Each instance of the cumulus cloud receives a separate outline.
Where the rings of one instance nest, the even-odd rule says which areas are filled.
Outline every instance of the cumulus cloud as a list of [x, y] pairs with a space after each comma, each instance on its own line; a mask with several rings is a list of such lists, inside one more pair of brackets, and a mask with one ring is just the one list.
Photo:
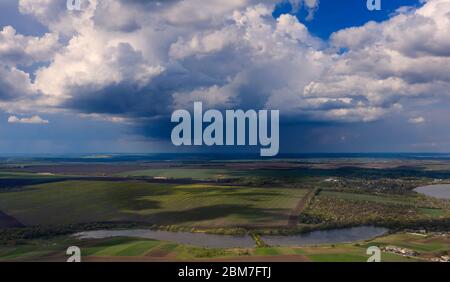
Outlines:
[[40, 37], [26, 36], [20, 34], [11, 26], [5, 26], [0, 31], [0, 107], [8, 111], [29, 106], [35, 102], [40, 93], [33, 84], [31, 74], [21, 68], [29, 66], [34, 64], [47, 63], [52, 60], [54, 55], [61, 46], [58, 39], [58, 35], [47, 33]]
[[[59, 38], [57, 34], [46, 33], [40, 37], [34, 36], [25, 36], [20, 34], [11, 26], [6, 26], [0, 29], [0, 108], [9, 113], [14, 112], [31, 112], [37, 109], [40, 104], [40, 91], [33, 83], [33, 74], [26, 70], [27, 68], [41, 64], [44, 65], [50, 62], [61, 46], [59, 42]], [[48, 111], [48, 105], [44, 105], [43, 110]]]
[[10, 26], [5, 26], [0, 32], [0, 60], [1, 64], [13, 66], [14, 65], [21, 64], [28, 65], [33, 63], [51, 60], [56, 51], [59, 48], [58, 35], [48, 33], [41, 37], [25, 36], [18, 34], [14, 28]]
[[450, 30], [449, 14], [450, 10], [450, 2], [443, 0], [430, 0], [425, 3], [423, 7], [406, 13], [401, 13], [382, 23], [369, 22], [363, 26], [345, 29], [332, 34], [331, 43], [337, 49], [347, 50], [344, 53], [333, 57], [332, 67], [320, 79], [312, 81], [304, 90], [304, 94], [308, 96], [333, 97], [347, 97], [356, 100], [358, 107], [375, 108], [383, 109], [387, 113], [392, 109], [402, 109], [393, 105], [400, 105], [408, 99], [423, 98], [434, 98], [447, 99], [449, 95], [450, 78], [449, 74], [450, 68], [449, 40]]
[[[120, 1], [96, 2], [92, 0], [85, 13], [86, 24], [79, 26], [67, 45], [59, 50], [50, 65], [37, 70], [34, 85], [43, 95], [47, 103], [53, 106], [62, 105], [87, 113], [120, 114], [138, 116], [158, 115], [166, 108], [166, 113], [175, 105], [180, 105], [195, 98], [210, 101], [212, 105], [244, 106], [255, 99], [260, 100], [259, 105], [265, 106], [264, 96], [268, 97], [274, 88], [271, 81], [267, 81], [264, 93], [255, 85], [262, 76], [269, 77], [278, 72], [277, 76], [281, 79], [283, 65], [291, 61], [307, 64], [305, 51], [311, 49], [318, 48], [321, 42], [309, 34], [305, 26], [292, 15], [284, 15], [276, 21], [271, 16], [272, 6], [262, 4], [246, 7], [256, 1], [231, 1], [225, 5], [221, 2], [211, 1], [208, 12], [221, 14], [220, 22], [211, 18], [209, 24], [205, 24], [205, 17], [200, 17], [193, 23], [174, 23], [169, 11], [181, 9], [189, 4], [195, 6], [192, 1], [173, 1], [160, 6], [131, 4]], [[113, 11], [120, 11], [120, 26], [112, 26], [107, 19]], [[126, 18], [132, 20], [134, 24], [126, 24]], [[149, 7], [158, 11], [144, 10]], [[159, 104], [156, 112], [156, 100]]]
[[33, 116], [29, 118], [19, 118], [15, 116], [10, 116], [8, 119], [8, 123], [15, 124], [15, 123], [22, 124], [47, 124], [50, 122], [47, 120], [43, 119], [39, 116]]
[[0, 102], [6, 101], [10, 101], [12, 102], [22, 98], [27, 99], [33, 99], [35, 92], [34, 92], [29, 74], [14, 67], [2, 66], [0, 63]]
[[[409, 106], [422, 99], [447, 99], [450, 93], [450, 3], [445, 0], [429, 0], [420, 8], [399, 10], [389, 19], [381, 23], [369, 22], [362, 26], [341, 30], [333, 34], [328, 43], [314, 37], [295, 15], [285, 14], [273, 19], [274, 0], [213, 0], [161, 1], [87, 0], [80, 12], [66, 10], [64, 0], [19, 0], [19, 8], [22, 13], [35, 17], [50, 30], [42, 37], [31, 37], [18, 34], [13, 27], [4, 27], [0, 34], [0, 108], [11, 110], [12, 104], [33, 111], [38, 105], [40, 111], [66, 110], [79, 112], [85, 115], [140, 122], [147, 121], [158, 122], [176, 108], [189, 106], [195, 101], [203, 101], [206, 107], [225, 108], [272, 108], [281, 110], [284, 116], [311, 121], [352, 122], [369, 122], [381, 119], [394, 112], [407, 112]], [[318, 0], [290, 0], [295, 8], [307, 8], [312, 16], [319, 5]], [[20, 64], [31, 64], [46, 61], [33, 76], [20, 68]]]

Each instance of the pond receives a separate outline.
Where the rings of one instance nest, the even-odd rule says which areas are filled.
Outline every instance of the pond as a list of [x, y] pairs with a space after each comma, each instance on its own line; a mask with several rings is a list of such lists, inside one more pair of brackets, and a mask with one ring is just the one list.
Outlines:
[[337, 229], [318, 231], [314, 231], [309, 233], [287, 236], [262, 236], [261, 238], [268, 244], [272, 246], [303, 246], [325, 244], [348, 243], [356, 241], [367, 240], [387, 233], [389, 230], [385, 228], [369, 226], [360, 226], [362, 227], [357, 227], [341, 229]]
[[255, 244], [252, 238], [247, 235], [242, 236], [220, 235], [201, 233], [179, 232], [173, 232], [153, 230], [105, 230], [101, 231], [91, 231], [75, 234], [75, 236], [81, 239], [97, 239], [115, 237], [129, 237], [151, 239], [165, 241], [169, 241], [184, 244], [212, 248], [242, 248], [253, 247]]
[[[240, 236], [208, 234], [202, 233], [176, 232], [172, 232], [152, 230], [144, 230], [109, 230], [81, 232], [73, 235], [81, 239], [98, 239], [114, 237], [129, 237], [151, 239], [175, 242], [177, 243], [212, 248], [245, 248], [254, 247], [255, 243], [249, 235]], [[270, 245], [279, 246], [298, 246], [320, 244], [329, 244], [349, 242], [371, 239], [371, 238], [382, 235], [388, 231], [388, 229], [368, 226], [322, 231], [316, 231], [300, 235], [282, 236], [262, 236], [261, 238]]]
[[432, 197], [440, 199], [450, 199], [450, 184], [442, 184], [438, 185], [431, 185], [427, 186], [419, 187], [413, 190], [421, 194]]

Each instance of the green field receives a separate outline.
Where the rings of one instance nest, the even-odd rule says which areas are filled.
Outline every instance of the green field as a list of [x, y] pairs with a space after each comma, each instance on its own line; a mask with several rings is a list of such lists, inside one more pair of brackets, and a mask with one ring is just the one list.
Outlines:
[[[54, 169], [63, 175], [22, 171], [0, 171], [0, 222], [5, 228], [0, 229], [0, 261], [64, 261], [66, 247], [74, 245], [81, 248], [84, 261], [207, 261], [211, 260], [242, 261], [312, 261], [323, 262], [336, 261], [345, 262], [349, 261], [364, 262], [368, 257], [366, 251], [369, 246], [394, 246], [414, 250], [420, 253], [421, 258], [408, 258], [396, 254], [383, 252], [382, 261], [412, 261], [435, 258], [449, 251], [450, 243], [447, 238], [400, 233], [380, 237], [371, 241], [342, 244], [301, 247], [286, 247], [268, 246], [265, 242], [256, 240], [263, 234], [288, 234], [317, 229], [365, 225], [380, 225], [396, 230], [425, 229], [422, 221], [440, 231], [447, 231], [450, 214], [450, 201], [434, 199], [412, 192], [413, 187], [430, 183], [433, 179], [413, 176], [417, 171], [408, 169], [374, 169], [343, 167], [342, 169], [331, 166], [327, 169], [307, 168], [292, 168], [292, 163], [280, 169], [281, 163], [267, 163], [267, 168], [255, 163], [228, 164], [201, 167], [197, 164], [168, 167], [165, 162], [161, 167], [137, 171], [114, 165], [92, 165], [92, 172], [85, 167], [57, 165]], [[255, 248], [215, 249], [184, 245], [178, 243], [138, 238], [118, 238], [79, 240], [69, 235], [83, 230], [148, 228], [149, 227], [172, 231], [199, 232], [205, 231], [227, 234], [248, 233], [255, 241]], [[433, 171], [430, 175], [442, 176], [443, 172]], [[394, 227], [407, 223], [400, 229]], [[140, 166], [128, 166], [134, 169]]]
[[422, 254], [436, 254], [443, 251], [450, 251], [450, 238], [439, 238], [421, 235], [417, 234], [405, 233], [399, 233], [375, 239], [373, 242], [378, 245], [382, 246], [393, 245], [400, 247], [409, 249], [414, 250]]
[[262, 188], [210, 185], [201, 184], [197, 185], [155, 184], [135, 181], [125, 182], [82, 181], [67, 181], [28, 186], [21, 190], [2, 193], [0, 199], [0, 210], [15, 218], [25, 225], [52, 225], [112, 221], [135, 221], [166, 225], [221, 227], [232, 226], [274, 226], [287, 224], [287, 217], [289, 213], [306, 193], [306, 189], [284, 188]]
[[130, 238], [112, 238], [104, 241], [100, 243], [91, 243], [92, 245], [87, 244], [87, 245], [83, 250], [83, 254], [86, 256], [94, 256], [98, 257], [107, 256], [143, 256], [157, 246], [161, 245], [161, 241], [151, 240], [138, 240]]
[[135, 171], [126, 172], [118, 174], [119, 176], [130, 177], [160, 177], [164, 178], [187, 179], [203, 180], [229, 178], [234, 172], [224, 169], [203, 169], [195, 168], [197, 169], [183, 168], [171, 168], [169, 169], [151, 169]]
[[[67, 246], [75, 245], [80, 247], [83, 261], [107, 261], [112, 258], [122, 261], [183, 261], [226, 260], [251, 261], [258, 258], [265, 261], [302, 261], [325, 262], [366, 262], [369, 256], [366, 252], [367, 247], [377, 245], [381, 246], [387, 242], [399, 246], [407, 238], [405, 234], [398, 234], [379, 238], [375, 240], [365, 242], [363, 245], [355, 244], [342, 244], [304, 247], [273, 247], [238, 249], [212, 249], [183, 245], [169, 242], [146, 239], [126, 238], [119, 237], [115, 238], [88, 240], [79, 240], [72, 237], [59, 237], [47, 240], [30, 240], [19, 245], [0, 245], [0, 261], [63, 261], [67, 259], [65, 252]], [[415, 258], [405, 257], [395, 254], [382, 252], [381, 260], [385, 262], [408, 262], [424, 260], [422, 258]], [[448, 246], [448, 241], [432, 238], [428, 238], [431, 245], [440, 247], [429, 251], [437, 251]], [[406, 246], [415, 248], [415, 244]]]

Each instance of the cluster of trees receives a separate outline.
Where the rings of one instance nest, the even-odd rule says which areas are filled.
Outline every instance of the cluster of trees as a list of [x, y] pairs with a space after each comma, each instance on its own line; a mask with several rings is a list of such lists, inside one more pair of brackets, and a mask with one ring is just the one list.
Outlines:
[[411, 205], [406, 205], [390, 203], [384, 203], [356, 200], [339, 199], [330, 197], [317, 197], [313, 202], [308, 209], [303, 212], [300, 217], [300, 223], [321, 226], [334, 226], [343, 227], [363, 225], [373, 225], [386, 227], [394, 230], [413, 229], [422, 229], [434, 231], [445, 231], [450, 230], [450, 217], [434, 218], [422, 214], [414, 201]]

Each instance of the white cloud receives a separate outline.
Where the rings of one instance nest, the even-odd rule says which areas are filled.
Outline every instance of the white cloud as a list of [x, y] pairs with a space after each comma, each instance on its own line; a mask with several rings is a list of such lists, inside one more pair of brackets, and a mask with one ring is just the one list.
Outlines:
[[410, 123], [415, 124], [422, 124], [426, 122], [426, 119], [424, 117], [420, 116], [418, 117], [411, 118], [407, 121]]
[[28, 99], [32, 99], [35, 95], [29, 74], [14, 67], [2, 66], [0, 63], [0, 101], [16, 101], [21, 98]]
[[[305, 89], [304, 94], [309, 96], [330, 97], [347, 97], [359, 100], [358, 107], [375, 108], [384, 109], [382, 117], [393, 110], [397, 112], [400, 108], [392, 105], [413, 102], [416, 97], [446, 99], [450, 96], [450, 26], [450, 2], [443, 0], [431, 0], [426, 2], [422, 8], [402, 14], [397, 15], [387, 21], [379, 23], [370, 22], [361, 27], [357, 27], [341, 30], [332, 35], [331, 42], [335, 48], [346, 48], [346, 52], [340, 55], [335, 55], [330, 69], [319, 79], [312, 81]], [[361, 115], [361, 120], [366, 119]]]
[[75, 34], [78, 27], [87, 23], [93, 12], [98, 1], [96, 0], [86, 0], [82, 2], [83, 14], [76, 11], [70, 12], [67, 9], [67, 1], [63, 0], [18, 0], [19, 7], [19, 11], [23, 14], [29, 15], [34, 17], [49, 29], [53, 33], [60, 33], [70, 37]]
[[8, 119], [8, 123], [15, 124], [47, 124], [50, 122], [47, 120], [43, 119], [39, 116], [33, 116], [29, 118], [19, 118], [15, 116], [10, 116]]
[[314, 14], [317, 9], [318, 9], [320, 0], [289, 0], [289, 1], [293, 7], [294, 12], [297, 12], [303, 6], [305, 7], [308, 12], [308, 14], [306, 18], [306, 20], [311, 20], [314, 18]]
[[26, 64], [24, 65], [51, 60], [56, 51], [60, 46], [57, 35], [48, 33], [41, 37], [25, 36], [18, 34], [14, 28], [10, 26], [5, 26], [0, 32], [0, 64], [9, 65]]
[[[33, 83], [32, 74], [23, 69], [34, 65], [45, 64], [51, 61], [61, 45], [57, 34], [46, 33], [40, 37], [20, 35], [12, 26], [5, 26], [0, 31], [0, 108], [7, 112], [26, 112], [33, 108], [35, 111], [40, 104], [39, 100], [40, 92]], [[48, 105], [44, 105], [44, 111], [46, 111]]]
[[[315, 38], [295, 16], [286, 14], [275, 20], [272, 16], [275, 0], [218, 0], [154, 1], [88, 0], [81, 12], [68, 12], [60, 0], [19, 0], [21, 12], [37, 17], [51, 32], [39, 38], [23, 36], [8, 26], [0, 34], [0, 89], [0, 107], [4, 109], [19, 107], [34, 111], [37, 105], [41, 111], [60, 109], [76, 110], [92, 116], [102, 115], [130, 119], [168, 114], [175, 107], [183, 107], [197, 99], [212, 107], [231, 107], [276, 108], [289, 115], [311, 120], [347, 122], [368, 122], [383, 118], [393, 112], [403, 112], [408, 116], [408, 107], [420, 98], [448, 99], [450, 86], [450, 3], [446, 0], [429, 0], [420, 9], [402, 9], [390, 19], [380, 23], [370, 22], [362, 26], [342, 30], [335, 33], [327, 43]], [[19, 69], [18, 62], [29, 64], [41, 61], [50, 61], [36, 72], [36, 77], [32, 82], [30, 75]], [[307, 8], [313, 14], [320, 2], [316, 0], [290, 0], [295, 6]], [[21, 102], [7, 103], [20, 96]], [[21, 60], [12, 59], [18, 52]], [[59, 43], [58, 38], [70, 39]]]
[[193, 103], [198, 101], [202, 101], [205, 107], [224, 109], [233, 107], [236, 103], [236, 99], [238, 99], [238, 95], [239, 89], [245, 82], [246, 78], [239, 75], [223, 86], [214, 85], [210, 87], [196, 89], [187, 93], [179, 92], [173, 94], [174, 102], [174, 109], [187, 108], [191, 107]]
[[245, 0], [229, 0], [225, 1], [221, 0], [211, 0], [207, 1], [201, 0], [191, 0], [189, 1], [180, 1], [174, 5], [170, 5], [163, 13], [164, 17], [171, 23], [176, 24], [190, 24], [204, 21], [208, 21], [217, 18], [220, 20], [220, 18], [236, 9], [245, 7], [253, 1]]

